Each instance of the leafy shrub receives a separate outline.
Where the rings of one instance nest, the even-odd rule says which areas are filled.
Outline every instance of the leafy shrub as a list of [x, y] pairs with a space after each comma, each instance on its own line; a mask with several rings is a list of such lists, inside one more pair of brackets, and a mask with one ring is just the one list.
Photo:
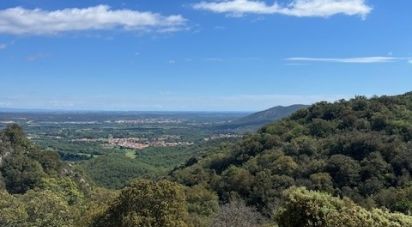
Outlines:
[[184, 190], [179, 184], [164, 180], [156, 182], [147, 180], [139, 180], [132, 183], [121, 192], [119, 196], [103, 216], [97, 219], [94, 226], [151, 226], [171, 226], [182, 227], [187, 226], [187, 205]]
[[283, 207], [277, 214], [276, 218], [280, 227], [361, 227], [397, 227], [412, 226], [412, 217], [397, 213], [391, 213], [387, 211], [378, 209], [368, 210], [357, 205], [349, 199], [345, 198], [341, 199], [331, 196], [325, 193], [309, 191], [303, 188], [293, 188], [285, 192], [285, 203]]

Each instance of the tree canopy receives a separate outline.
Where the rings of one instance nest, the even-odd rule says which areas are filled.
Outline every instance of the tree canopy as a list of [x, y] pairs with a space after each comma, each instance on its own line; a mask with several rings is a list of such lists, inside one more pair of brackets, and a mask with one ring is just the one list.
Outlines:
[[346, 196], [366, 208], [383, 207], [408, 214], [412, 212], [412, 199], [410, 195], [412, 178], [412, 92], [398, 96], [386, 96], [369, 98], [357, 97], [347, 101], [341, 100], [334, 103], [321, 102], [298, 111], [289, 117], [261, 128], [258, 132], [247, 136], [239, 143], [227, 149], [211, 152], [204, 158], [175, 170], [170, 174], [170, 178], [185, 185], [191, 186], [201, 184], [218, 193], [221, 201], [227, 201], [235, 193], [245, 200], [247, 204], [256, 206], [260, 211], [269, 216], [280, 206], [282, 191], [293, 186], [303, 186], [309, 189], [327, 192], [337, 196]]
[[179, 227], [187, 226], [186, 222], [188, 217], [186, 200], [184, 190], [179, 184], [163, 180], [156, 182], [148, 180], [139, 180], [132, 183], [121, 192], [119, 196], [103, 216], [95, 222], [94, 226], [125, 226], [162, 226]]
[[276, 218], [280, 227], [335, 227], [339, 226], [352, 227], [393, 227], [412, 226], [412, 217], [397, 213], [391, 213], [387, 211], [376, 209], [368, 210], [357, 205], [354, 202], [347, 198], [340, 199], [320, 192], [309, 191], [303, 188], [292, 188], [284, 192], [284, 197], [285, 201], [282, 208], [278, 212]]

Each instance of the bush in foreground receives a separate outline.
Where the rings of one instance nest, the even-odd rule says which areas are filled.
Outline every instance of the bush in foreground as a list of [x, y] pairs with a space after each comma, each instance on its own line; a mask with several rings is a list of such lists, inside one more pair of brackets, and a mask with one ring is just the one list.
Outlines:
[[122, 191], [120, 195], [104, 215], [96, 220], [94, 226], [171, 226], [182, 227], [187, 226], [186, 222], [188, 213], [184, 190], [179, 184], [164, 180], [158, 182], [147, 180], [139, 180], [132, 183]]
[[412, 217], [397, 213], [391, 213], [387, 211], [376, 209], [368, 210], [357, 205], [352, 201], [346, 198], [340, 199], [325, 193], [309, 191], [303, 188], [293, 188], [286, 191], [284, 196], [285, 202], [283, 208], [279, 210], [276, 216], [279, 227], [367, 227], [397, 227], [412, 226]]

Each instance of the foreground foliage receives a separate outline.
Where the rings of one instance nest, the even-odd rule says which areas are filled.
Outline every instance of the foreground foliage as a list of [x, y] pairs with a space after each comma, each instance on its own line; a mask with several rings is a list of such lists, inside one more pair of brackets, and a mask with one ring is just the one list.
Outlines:
[[346, 198], [340, 199], [324, 193], [316, 192], [311, 192], [303, 188], [293, 188], [285, 192], [285, 203], [283, 208], [278, 212], [277, 217], [278, 223], [280, 227], [337, 227], [341, 226], [350, 227], [397, 227], [412, 226], [412, 217], [397, 213], [392, 213], [378, 209], [367, 210], [357, 205], [351, 200]]
[[188, 216], [184, 191], [181, 186], [175, 183], [167, 181], [161, 181], [157, 182], [145, 180], [140, 180], [132, 183], [122, 191], [120, 195], [103, 216], [95, 222], [94, 226], [117, 226], [121, 227], [134, 226], [180, 226], [186, 226], [187, 214]]
[[51, 151], [44, 150], [33, 144], [28, 140], [20, 127], [16, 125], [11, 125], [0, 132], [0, 226], [88, 226], [95, 217], [105, 211], [107, 204], [114, 198], [117, 193], [93, 187], [83, 178], [81, 174], [70, 166], [61, 162], [58, 155]]
[[266, 222], [265, 218], [258, 212], [257, 212], [255, 208], [246, 206], [243, 201], [235, 199], [228, 203], [222, 206], [220, 210], [216, 216], [215, 216], [211, 226], [216, 227], [236, 226], [237, 227], [254, 227], [263, 226]]

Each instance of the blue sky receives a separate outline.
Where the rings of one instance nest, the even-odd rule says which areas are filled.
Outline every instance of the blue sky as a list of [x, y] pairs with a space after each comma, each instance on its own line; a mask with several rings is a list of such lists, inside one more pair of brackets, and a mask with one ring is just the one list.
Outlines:
[[0, 108], [36, 108], [74, 110], [169, 110], [248, 111], [261, 110], [272, 106], [299, 103], [307, 104], [322, 100], [333, 100], [361, 95], [399, 94], [412, 90], [412, 1], [408, 0], [280, 0], [276, 1], [244, 0], [212, 1], [207, 0], [175, 1], [145, 0], [107, 1], [79, 0], [62, 1], [48, 0], [9, 0], [0, 2]]

